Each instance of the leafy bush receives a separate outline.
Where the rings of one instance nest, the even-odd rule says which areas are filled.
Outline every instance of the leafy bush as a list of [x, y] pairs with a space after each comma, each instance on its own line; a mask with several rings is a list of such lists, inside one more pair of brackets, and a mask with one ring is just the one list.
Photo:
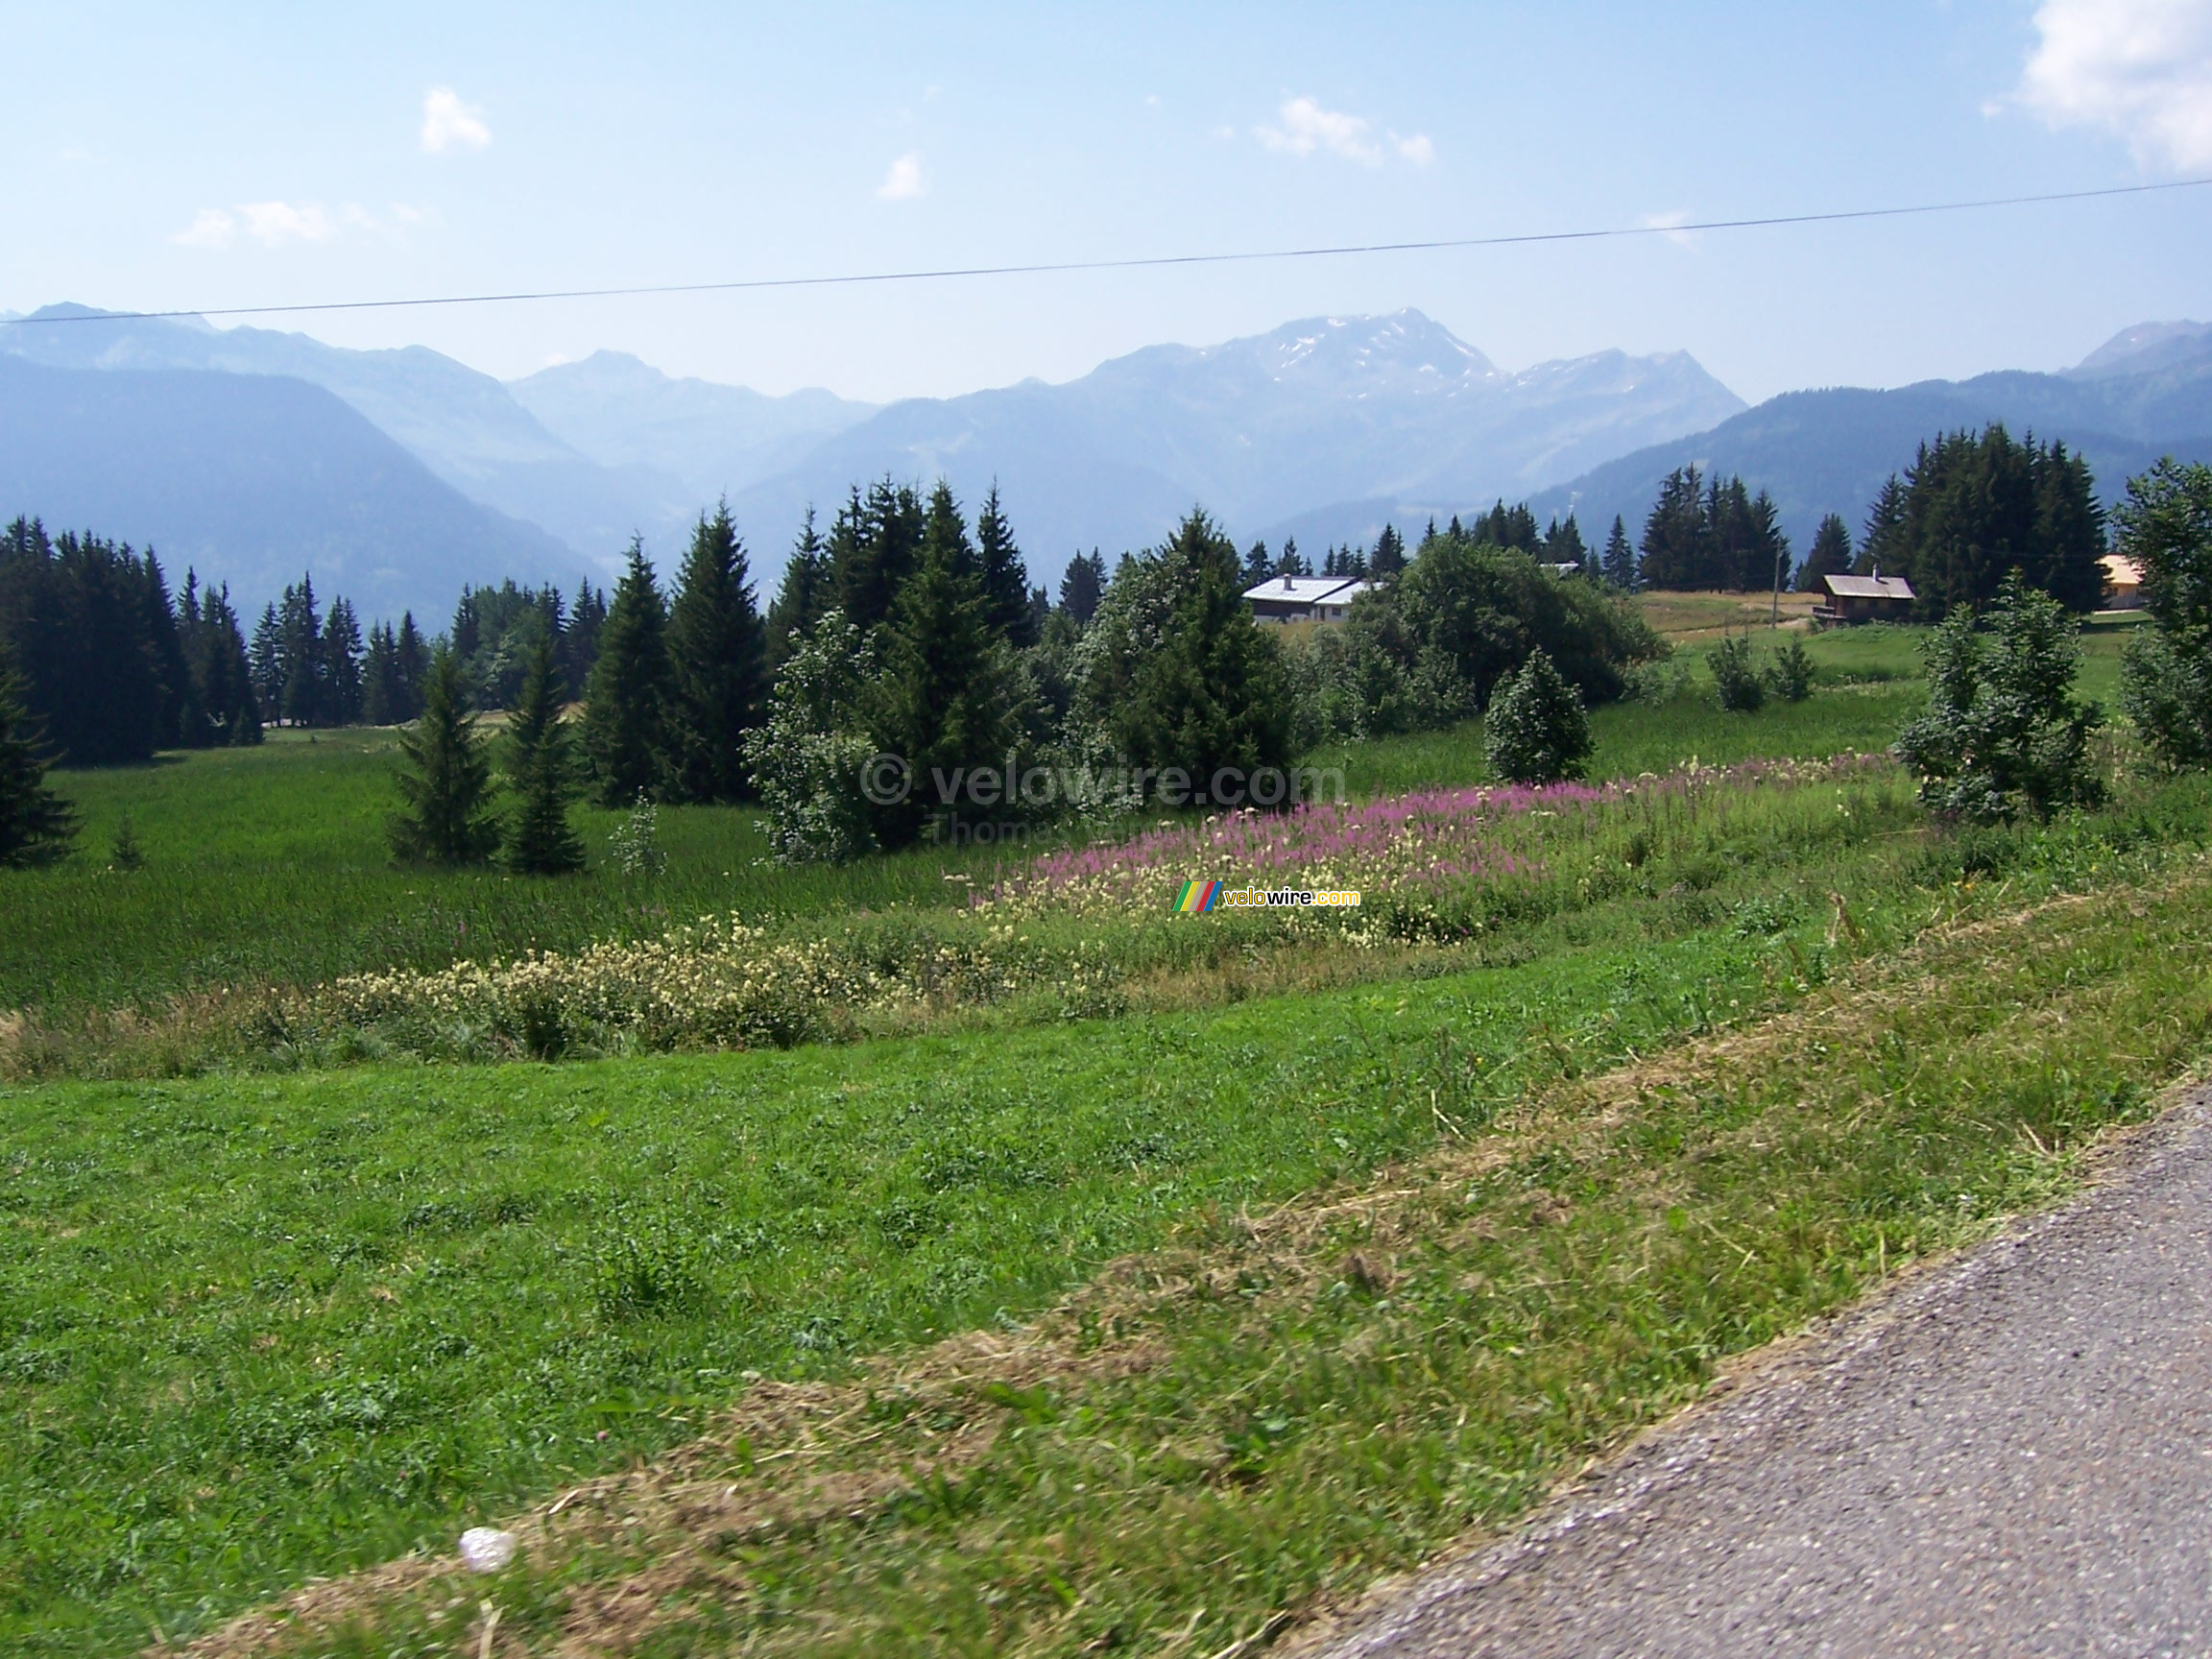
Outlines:
[[1765, 673], [1767, 688], [1780, 701], [1791, 703], [1803, 702], [1810, 696], [1815, 664], [1800, 637], [1793, 635], [1769, 659]]
[[1580, 776], [1594, 745], [1578, 692], [1565, 681], [1543, 649], [1536, 650], [1516, 673], [1505, 680], [1494, 695], [1485, 722], [1486, 753], [1492, 770], [1503, 779], [1521, 783], [1541, 783]]
[[1715, 678], [1719, 707], [1728, 711], [1752, 712], [1764, 706], [1767, 689], [1755, 661], [1752, 644], [1748, 636], [1728, 636], [1707, 655], [1707, 662]]
[[2026, 812], [2041, 820], [2065, 805], [2097, 804], [2104, 791], [2089, 761], [2088, 739], [2103, 718], [2096, 705], [2075, 703], [2071, 693], [2080, 657], [2077, 622], [2056, 599], [2024, 584], [2016, 572], [2007, 578], [1987, 614], [1987, 634], [1976, 633], [1973, 618], [1961, 612], [1940, 627], [1928, 644], [1930, 697], [1927, 712], [1901, 732], [1894, 753], [1918, 777], [1921, 801], [1948, 816], [1985, 823], [2008, 820]]
[[868, 805], [861, 792], [859, 773], [877, 750], [859, 709], [864, 688], [874, 676], [873, 652], [840, 611], [830, 611], [785, 662], [771, 697], [767, 720], [743, 737], [744, 756], [769, 817], [764, 825], [779, 863], [843, 862], [876, 847]]
[[2171, 767], [2197, 767], [2212, 763], [2212, 469], [2199, 463], [2181, 467], [2169, 459], [2128, 484], [2127, 499], [2116, 513], [2116, 549], [2138, 564], [2144, 575], [2143, 596], [2153, 625], [2130, 637], [2123, 661], [2123, 705], [2154, 755]]

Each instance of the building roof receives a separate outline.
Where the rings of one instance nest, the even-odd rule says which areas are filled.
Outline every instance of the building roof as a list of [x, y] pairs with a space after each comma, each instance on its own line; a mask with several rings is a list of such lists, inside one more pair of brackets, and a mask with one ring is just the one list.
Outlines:
[[1910, 602], [1915, 597], [1908, 581], [1902, 577], [1863, 576], [1831, 574], [1823, 577], [1824, 583], [1832, 596], [1894, 600]]
[[2101, 557], [2101, 562], [2109, 583], [2116, 588], [2140, 587], [2143, 580], [2143, 573], [2137, 562], [2123, 555], [2107, 554]]
[[1368, 590], [1373, 585], [1363, 579], [1340, 577], [1310, 578], [1276, 577], [1247, 590], [1243, 595], [1246, 601], [1308, 607], [1325, 604], [1347, 604], [1360, 593]]

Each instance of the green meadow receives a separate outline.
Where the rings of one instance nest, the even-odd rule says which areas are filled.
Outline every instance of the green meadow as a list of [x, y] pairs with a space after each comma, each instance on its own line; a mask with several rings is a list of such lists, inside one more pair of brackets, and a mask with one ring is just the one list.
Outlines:
[[[0, 1085], [1, 1647], [21, 1653], [121, 1653], [192, 1636], [306, 1581], [450, 1549], [460, 1527], [514, 1518], [579, 1481], [629, 1471], [648, 1488], [671, 1448], [776, 1519], [742, 1526], [674, 1521], [639, 1499], [635, 1524], [532, 1537], [522, 1565], [490, 1585], [399, 1584], [295, 1625], [280, 1651], [387, 1655], [474, 1650], [483, 1596], [501, 1610], [500, 1651], [551, 1652], [613, 1586], [650, 1581], [659, 1612], [621, 1639], [636, 1652], [1211, 1652], [1309, 1615], [1534, 1502], [1556, 1476], [1696, 1392], [1720, 1361], [2075, 1180], [2075, 1152], [2196, 1062], [2207, 1024], [2206, 785], [2121, 775], [2110, 807], [2046, 827], [1944, 836], [1893, 790], [1676, 818], [1628, 878], [1348, 971], [1324, 949], [1231, 997], [1166, 977], [1114, 1018], [1036, 1014], [840, 1045], [488, 1066], [412, 1061]], [[583, 814], [593, 869], [562, 882], [395, 870], [382, 855], [392, 738], [373, 732], [293, 735], [137, 769], [57, 775], [86, 822], [80, 852], [60, 870], [0, 875], [0, 1008], [119, 1009], [218, 984], [313, 984], [341, 974], [648, 937], [705, 913], [811, 921], [954, 911], [1006, 855], [967, 847], [819, 871], [770, 867], [745, 810], [662, 810], [663, 872], [625, 877], [605, 856], [619, 812]], [[1882, 749], [1920, 699], [1915, 634], [1871, 629], [1813, 638], [1820, 678], [1809, 701], [1722, 715], [1695, 665], [1671, 697], [1599, 710], [1598, 775]], [[815, 1515], [733, 1410], [777, 1380], [848, 1393], [805, 1455], [874, 1495]], [[1357, 796], [1482, 781], [1479, 727], [1326, 753]], [[922, 1397], [877, 1368], [978, 1330], [1030, 1354], [1000, 1382]], [[2099, 625], [2088, 639], [2089, 692], [2112, 702], [2121, 628]], [[137, 871], [105, 867], [125, 813], [147, 855]], [[1131, 1286], [1107, 1321], [1079, 1313], [1101, 1286]], [[1854, 1008], [1868, 1042], [1826, 1036]]]

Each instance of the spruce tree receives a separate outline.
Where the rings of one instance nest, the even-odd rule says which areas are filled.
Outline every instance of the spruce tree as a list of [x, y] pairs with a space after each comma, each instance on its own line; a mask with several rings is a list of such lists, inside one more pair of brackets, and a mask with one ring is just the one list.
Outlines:
[[568, 808], [576, 794], [574, 769], [567, 734], [560, 720], [564, 695], [551, 637], [541, 633], [534, 646], [508, 735], [507, 766], [509, 785], [517, 801], [504, 836], [503, 863], [517, 874], [558, 875], [581, 870], [585, 864], [584, 846], [568, 820]]
[[[1860, 575], [1877, 574], [1886, 566], [1890, 574], [1903, 574], [1908, 556], [1905, 544], [1906, 521], [1906, 488], [1898, 476], [1892, 472], [1878, 493], [1863, 528], [1853, 568]], [[1919, 448], [1920, 463], [1924, 464], [1929, 452], [1925, 443]]]
[[603, 805], [621, 807], [660, 789], [666, 771], [666, 718], [670, 677], [666, 644], [666, 615], [652, 567], [643, 555], [641, 541], [634, 538], [627, 564], [600, 636], [598, 658], [589, 684], [584, 738]]
[[1087, 625], [1096, 611], [1106, 583], [1103, 559], [1094, 548], [1090, 555], [1078, 554], [1071, 560], [1063, 576], [1060, 587], [1060, 606], [1077, 625]]
[[1600, 566], [1604, 580], [1623, 591], [1633, 590], [1638, 583], [1638, 561], [1635, 548], [1626, 536], [1622, 516], [1616, 515], [1601, 556]]
[[322, 715], [328, 725], [352, 725], [361, 718], [362, 695], [362, 640], [355, 613], [349, 601], [341, 596], [333, 602], [321, 639], [323, 702]]
[[371, 628], [362, 675], [362, 719], [369, 726], [386, 726], [398, 723], [395, 713], [400, 701], [397, 642], [390, 623], [375, 623]]
[[492, 770], [467, 701], [459, 658], [442, 645], [434, 652], [424, 685], [424, 706], [420, 718], [398, 737], [404, 762], [395, 781], [403, 805], [389, 821], [388, 833], [393, 854], [400, 861], [457, 866], [486, 863], [498, 843], [498, 829], [488, 808]]
[[925, 511], [913, 488], [895, 485], [886, 477], [872, 485], [864, 499], [856, 488], [833, 523], [827, 545], [833, 598], [849, 618], [865, 633], [881, 624], [889, 614], [899, 589], [919, 563], [925, 531]]
[[393, 720], [403, 723], [420, 715], [422, 705], [423, 689], [429, 666], [429, 649], [413, 621], [411, 610], [404, 613], [395, 643], [400, 696], [393, 710]]
[[322, 627], [310, 576], [304, 574], [298, 588], [286, 587], [278, 612], [279, 685], [277, 706], [285, 722], [297, 727], [323, 723], [325, 666], [322, 645]]
[[1849, 529], [1839, 515], [1829, 513], [1821, 521], [1807, 557], [1795, 579], [1795, 588], [1801, 591], [1825, 594], [1824, 576], [1847, 574], [1852, 567], [1854, 556]]
[[975, 519], [975, 546], [990, 624], [1019, 648], [1034, 644], [1037, 637], [1029, 603], [1028, 578], [1025, 564], [1001, 509], [997, 483], [993, 482]]
[[1371, 572], [1378, 578], [1393, 576], [1405, 567], [1406, 558], [1404, 539], [1387, 521], [1379, 536], [1370, 563]]
[[1248, 590], [1264, 583], [1276, 572], [1267, 545], [1263, 540], [1255, 540], [1245, 555], [1240, 576], [1243, 588]]
[[808, 505], [801, 531], [787, 559], [777, 595], [766, 617], [766, 658], [772, 675], [779, 672], [804, 637], [809, 635], [832, 602], [827, 551], [815, 526], [815, 509]]
[[919, 566], [902, 588], [884, 631], [881, 674], [872, 701], [872, 729], [887, 750], [904, 757], [916, 787], [907, 800], [882, 810], [878, 833], [890, 846], [913, 839], [930, 815], [950, 805], [937, 799], [935, 775], [1001, 765], [1022, 733], [1012, 652], [992, 623], [979, 563], [948, 486], [939, 483], [929, 503]]
[[1713, 539], [1703, 477], [1695, 466], [1677, 469], [1667, 475], [1645, 525], [1638, 574], [1643, 587], [1687, 590], [1707, 585], [1713, 561]]
[[2123, 660], [2122, 703], [2158, 759], [2173, 768], [2212, 766], [2212, 468], [2201, 463], [2178, 464], [2169, 456], [2145, 474], [2129, 479], [2126, 499], [2115, 513], [2117, 551], [2137, 564], [2143, 574], [2143, 601], [2152, 626], [2131, 630]]
[[1192, 511], [1154, 559], [1168, 606], [1155, 644], [1131, 637], [1129, 662], [1100, 666], [1126, 678], [1126, 693], [1116, 698], [1109, 713], [1111, 736], [1137, 764], [1186, 770], [1194, 790], [1207, 790], [1220, 768], [1284, 768], [1289, 760], [1290, 730], [1286, 684], [1276, 638], [1255, 626], [1241, 596], [1237, 550], [1202, 511]]
[[1548, 527], [1544, 539], [1543, 556], [1546, 562], [1557, 565], [1573, 565], [1578, 569], [1584, 567], [1589, 552], [1583, 541], [1574, 514], [1570, 512], [1563, 521], [1555, 520]]
[[[587, 686], [596, 661], [599, 637], [609, 609], [604, 591], [594, 589], [589, 582], [581, 582], [566, 624], [560, 634], [558, 648], [564, 685], [572, 689]], [[403, 657], [407, 630], [403, 624], [401, 639]]]
[[741, 750], [742, 733], [758, 723], [768, 683], [763, 628], [748, 578], [748, 561], [725, 499], [711, 517], [701, 515], [669, 613], [667, 638], [671, 694], [668, 706], [669, 781], [677, 799], [700, 803], [735, 801], [746, 791], [747, 772]]
[[45, 785], [47, 763], [40, 736], [25, 707], [23, 684], [5, 646], [0, 644], [0, 867], [26, 867], [53, 862], [66, 854], [77, 829], [74, 812]]

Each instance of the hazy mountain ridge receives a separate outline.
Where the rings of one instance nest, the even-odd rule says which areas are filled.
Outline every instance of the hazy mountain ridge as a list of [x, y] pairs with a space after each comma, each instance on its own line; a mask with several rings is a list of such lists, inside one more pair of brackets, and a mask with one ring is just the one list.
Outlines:
[[[1882, 391], [1844, 388], [1787, 394], [1750, 410], [1684, 351], [1638, 357], [1614, 349], [1508, 372], [1416, 310], [1382, 317], [1309, 319], [1211, 347], [1147, 346], [1077, 377], [871, 407], [812, 389], [780, 397], [666, 373], [610, 351], [504, 384], [424, 348], [358, 353], [293, 334], [157, 318], [0, 324], [0, 362], [71, 377], [168, 373], [108, 402], [72, 381], [0, 377], [0, 422], [20, 433], [37, 425], [24, 399], [60, 397], [75, 414], [0, 463], [0, 512], [27, 511], [155, 543], [261, 598], [260, 583], [296, 579], [301, 553], [322, 547], [339, 569], [380, 572], [363, 606], [443, 613], [463, 580], [558, 579], [607, 569], [636, 529], [666, 569], [692, 517], [727, 489], [766, 590], [808, 505], [827, 519], [856, 482], [945, 477], [972, 507], [995, 480], [1037, 579], [1053, 581], [1070, 553], [1094, 545], [1112, 553], [1154, 543], [1195, 503], [1243, 540], [1294, 533], [1309, 549], [1529, 496], [1542, 517], [1574, 508], [1595, 544], [1616, 511], [1638, 529], [1663, 473], [1683, 463], [1739, 472], [1774, 492], [1798, 550], [1830, 509], [1859, 522], [1879, 483], [1936, 431], [2002, 420], [2083, 448], [2106, 493], [2169, 446], [2201, 454], [2212, 426], [2212, 325], [2141, 324], [2059, 374], [2008, 372]], [[130, 435], [102, 439], [94, 415], [106, 408]], [[225, 457], [206, 443], [229, 430], [248, 452]], [[328, 501], [329, 529], [312, 522], [317, 491]]]
[[816, 443], [875, 414], [879, 406], [841, 398], [823, 389], [809, 388], [781, 397], [692, 377], [672, 377], [628, 353], [601, 350], [578, 362], [559, 365], [505, 384], [512, 397], [563, 442], [603, 467], [614, 469], [643, 469], [676, 480], [702, 503], [795, 466]]
[[1744, 405], [1685, 352], [1637, 359], [1616, 350], [1508, 373], [1416, 310], [1380, 318], [1315, 318], [1214, 347], [1154, 346], [1110, 361], [1079, 379], [1054, 386], [1036, 380], [953, 398], [904, 400], [829, 439], [791, 470], [744, 492], [734, 502], [747, 526], [795, 525], [808, 503], [830, 512], [857, 479], [946, 477], [971, 502], [996, 479], [1036, 572], [1048, 578], [1077, 549], [1137, 547], [1157, 541], [1192, 504], [1202, 504], [1241, 537], [1286, 514], [1353, 495], [1525, 493], [1609, 455], [1709, 424]]
[[544, 532], [469, 501], [335, 394], [296, 378], [189, 370], [69, 370], [0, 353], [0, 515], [41, 517], [52, 530], [84, 529], [156, 549], [174, 583], [192, 565], [206, 583], [228, 582], [241, 610], [250, 613], [309, 570], [324, 597], [344, 591], [367, 616], [397, 615], [405, 608], [441, 626], [463, 583], [557, 574], [569, 587], [585, 562]]
[[[2070, 370], [2055, 374], [2005, 370], [1956, 382], [1933, 380], [1891, 390], [1838, 388], [1784, 394], [1705, 431], [1613, 459], [1531, 499], [1540, 517], [1574, 510], [1594, 545], [1618, 513], [1636, 536], [1665, 473], [1683, 464], [1735, 474], [1772, 492], [1795, 551], [1802, 557], [1823, 514], [1841, 512], [1856, 537], [1882, 481], [1911, 465], [1919, 444], [1941, 432], [2003, 421], [2016, 434], [2061, 439], [2087, 458], [2106, 504], [2117, 498], [2128, 478], [2170, 452], [2189, 460], [2212, 457], [2212, 325], [2142, 325], [2123, 331]], [[1372, 512], [1372, 503], [1347, 502], [1347, 517]]]
[[[197, 319], [141, 319], [64, 305], [45, 307], [15, 324], [0, 324], [0, 351], [59, 368], [84, 370], [191, 370], [301, 379], [337, 395], [452, 487], [480, 504], [536, 525], [610, 570], [634, 530], [664, 539], [676, 533], [694, 510], [689, 492], [676, 479], [632, 469], [620, 473], [600, 467], [547, 431], [498, 381], [423, 346], [364, 351], [330, 346], [307, 336], [246, 326], [218, 329]], [[34, 319], [62, 315], [84, 320], [42, 323]]]

